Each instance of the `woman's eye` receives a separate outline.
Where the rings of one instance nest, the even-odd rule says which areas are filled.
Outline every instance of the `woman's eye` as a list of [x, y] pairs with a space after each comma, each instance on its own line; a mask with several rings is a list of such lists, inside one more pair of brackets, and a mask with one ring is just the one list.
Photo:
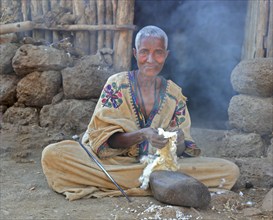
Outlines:
[[164, 55], [164, 51], [159, 50], [155, 52], [156, 55], [160, 56]]
[[140, 53], [140, 55], [148, 55], [149, 52], [146, 50], [142, 50], [138, 53]]

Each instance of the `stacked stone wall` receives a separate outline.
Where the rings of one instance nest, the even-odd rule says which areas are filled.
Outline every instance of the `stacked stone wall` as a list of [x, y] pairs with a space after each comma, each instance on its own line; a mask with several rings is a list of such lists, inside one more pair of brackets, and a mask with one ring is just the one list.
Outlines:
[[[272, 182], [273, 170], [272, 166], [273, 160], [272, 153], [273, 147], [272, 142], [273, 144], [273, 58], [258, 58], [254, 59], [241, 61], [234, 69], [231, 74], [231, 82], [234, 89], [238, 94], [231, 98], [228, 110], [229, 119], [229, 123], [232, 129], [224, 139], [226, 150], [221, 149], [222, 155], [224, 154], [234, 158], [242, 173], [243, 181], [251, 180], [255, 185], [272, 186]], [[258, 180], [252, 177], [258, 177]]]
[[107, 48], [103, 48], [94, 55], [88, 55], [77, 59], [70, 54], [63, 50], [44, 45], [40, 45], [12, 43], [0, 44], [0, 95], [1, 117], [3, 123], [8, 123], [16, 125], [35, 125], [53, 130], [56, 129], [69, 133], [81, 133], [86, 129], [91, 117], [103, 86], [109, 76], [114, 73], [112, 66], [112, 50]]

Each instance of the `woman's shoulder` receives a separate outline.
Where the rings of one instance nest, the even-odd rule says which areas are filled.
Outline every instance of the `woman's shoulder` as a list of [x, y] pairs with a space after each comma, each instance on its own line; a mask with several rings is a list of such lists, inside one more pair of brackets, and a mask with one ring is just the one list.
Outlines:
[[112, 75], [108, 78], [108, 81], [119, 83], [121, 83], [127, 81], [128, 81], [128, 71], [124, 71], [122, 72], [116, 73]]
[[177, 99], [178, 99], [182, 98], [185, 102], [187, 99], [183, 94], [182, 91], [182, 87], [181, 87], [171, 80], [167, 80], [168, 84], [167, 93], [170, 95], [168, 96], [175, 97]]
[[183, 89], [181, 87], [171, 80], [167, 80], [167, 81], [169, 85], [170, 90], [177, 92], [177, 91], [181, 91]]

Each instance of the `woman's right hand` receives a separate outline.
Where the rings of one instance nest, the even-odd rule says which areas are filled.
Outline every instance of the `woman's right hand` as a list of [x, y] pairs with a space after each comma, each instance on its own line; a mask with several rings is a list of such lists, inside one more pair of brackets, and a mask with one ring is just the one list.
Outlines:
[[150, 127], [149, 128], [145, 128], [141, 129], [141, 132], [145, 138], [152, 146], [156, 148], [161, 149], [167, 144], [168, 140], [167, 138], [164, 138], [164, 136], [158, 134], [158, 130]]

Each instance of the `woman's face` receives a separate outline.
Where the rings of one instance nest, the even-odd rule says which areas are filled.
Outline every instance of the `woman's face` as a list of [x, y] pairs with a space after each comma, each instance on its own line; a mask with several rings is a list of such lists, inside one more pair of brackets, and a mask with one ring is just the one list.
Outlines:
[[142, 39], [141, 39], [139, 47], [137, 50], [135, 48], [133, 49], [134, 55], [137, 61], [137, 63], [140, 73], [146, 76], [155, 76], [159, 74], [163, 67], [166, 59], [168, 55], [169, 51], [166, 50], [164, 44], [164, 40], [159, 38], [153, 37], [146, 37]]

